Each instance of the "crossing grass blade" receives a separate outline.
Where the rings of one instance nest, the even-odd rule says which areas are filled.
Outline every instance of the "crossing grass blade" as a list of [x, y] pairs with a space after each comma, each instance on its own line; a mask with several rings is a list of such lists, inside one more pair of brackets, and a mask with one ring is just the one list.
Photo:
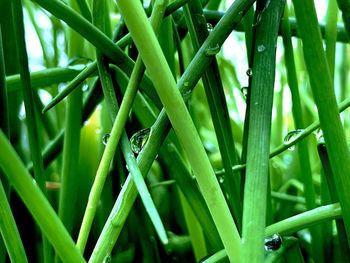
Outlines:
[[293, 0], [299, 30], [303, 44], [304, 57], [310, 80], [312, 90], [317, 108], [320, 121], [327, 148], [332, 169], [335, 176], [335, 183], [339, 199], [342, 207], [345, 226], [348, 236], [350, 232], [350, 193], [346, 190], [350, 185], [350, 178], [346, 175], [350, 168], [350, 156], [337, 107], [331, 76], [323, 48], [320, 31], [319, 31], [315, 7], [313, 2], [305, 2]]
[[[205, 198], [225, 247], [231, 260], [240, 260], [240, 238], [225, 201], [216, 178], [194, 126], [181, 96], [177, 89], [176, 84], [170, 71], [157, 41], [148, 22], [141, 5], [135, 1], [130, 2], [118, 1], [118, 5], [124, 17], [126, 24], [141, 55], [158, 93], [166, 109], [170, 120], [182, 146], [186, 152], [200, 187]], [[146, 40], [141, 32], [147, 32], [148, 36]], [[220, 213], [220, 217], [216, 216]], [[230, 235], [226, 235], [229, 231]]]
[[[111, 133], [111, 137], [105, 151], [106, 154], [103, 155], [91, 192], [82, 224], [77, 243], [78, 246], [83, 252], [85, 247], [96, 209], [108, 171], [114, 153], [121, 137], [122, 136], [122, 140], [123, 148], [129, 151], [130, 145], [129, 140], [125, 139], [126, 136], [122, 134], [129, 112], [135, 97], [140, 80], [144, 71], [144, 67], [141, 58], [138, 58], [134, 68], [120, 108], [116, 114], [115, 121]], [[147, 200], [147, 211], [154, 216], [150, 218], [157, 220], [154, 223], [159, 235], [164, 243], [167, 243], [167, 239], [163, 225], [156, 210], [152, 201], [149, 196], [147, 189], [132, 153], [128, 154], [125, 154], [125, 158], [129, 163], [130, 168], [133, 167], [134, 180], [137, 180], [137, 186], [138, 190], [145, 189], [141, 191], [143, 200]], [[105, 94], [113, 94], [113, 87], [110, 87], [111, 83], [111, 78], [107, 70], [107, 66], [104, 59], [101, 54], [97, 50], [97, 63], [100, 76], [105, 87]], [[159, 0], [155, 6], [155, 10], [151, 19], [155, 30], [158, 31], [164, 10], [166, 6], [166, 2]], [[100, 12], [95, 19], [98, 26], [102, 26], [103, 17]], [[112, 101], [108, 105], [112, 104], [118, 107], [116, 104], [116, 99], [107, 98]], [[111, 111], [113, 110], [111, 106], [109, 106]], [[130, 158], [130, 154], [133, 156]]]
[[[299, 129], [301, 130], [305, 127], [303, 117], [303, 115], [297, 77], [294, 60], [293, 48], [291, 38], [288, 16], [288, 9], [286, 5], [284, 12], [284, 18], [282, 22], [282, 32], [285, 51], [285, 59], [288, 83], [289, 85], [292, 97], [292, 105], [293, 117], [295, 125], [295, 129]], [[312, 209], [316, 207], [316, 202], [314, 185], [312, 180], [312, 176], [309, 153], [308, 151], [307, 140], [299, 141], [297, 148], [300, 166], [303, 175], [301, 178], [305, 189], [304, 193], [306, 202], [307, 209]], [[321, 251], [321, 229], [318, 227], [310, 230], [315, 241], [313, 245], [314, 256], [318, 262], [323, 262], [323, 254], [317, 251]]]
[[[18, 63], [22, 84], [22, 89], [24, 102], [26, 113], [26, 123], [28, 131], [29, 145], [31, 153], [31, 158], [34, 165], [34, 176], [40, 188], [46, 196], [47, 195], [45, 185], [46, 180], [44, 172], [43, 162], [41, 154], [41, 142], [39, 134], [33, 91], [30, 84], [30, 77], [28, 63], [28, 59], [26, 47], [22, 5], [20, 0], [12, 1], [12, 7], [13, 21], [15, 32], [14, 31], [16, 43]], [[52, 254], [50, 245], [43, 233], [42, 237], [43, 241], [43, 254], [45, 262], [52, 263]]]
[[346, 0], [337, 0], [337, 1], [339, 8], [342, 12], [342, 16], [344, 23], [348, 36], [348, 42], [350, 39], [350, 6], [350, 2]]
[[[289, 235], [298, 231], [305, 228], [335, 219], [339, 218], [342, 214], [342, 210], [339, 203], [329, 205], [316, 208], [300, 214], [294, 216], [270, 225], [265, 228], [264, 237], [268, 237], [274, 234], [279, 233], [279, 235]], [[220, 250], [213, 255], [204, 262], [208, 263], [213, 262], [217, 262], [227, 256], [224, 250]]]
[[28, 172], [10, 143], [6, 138], [2, 131], [0, 131], [0, 146], [2, 150], [0, 154], [0, 165], [6, 176], [33, 216], [42, 231], [55, 249], [55, 250], [64, 262], [86, 262], [74, 243], [64, 226], [38, 186]]
[[253, 56], [252, 81], [249, 108], [250, 106], [248, 138], [246, 176], [244, 190], [242, 241], [242, 262], [262, 262], [264, 254], [264, 249], [263, 244], [265, 223], [266, 207], [267, 182], [269, 155], [273, 95], [275, 68], [276, 44], [279, 24], [284, 7], [284, 1], [271, 1], [266, 2], [262, 1], [258, 3], [258, 11], [261, 16], [261, 22], [257, 25], [255, 39]]
[[[330, 193], [330, 197], [332, 202], [338, 202], [339, 200], [336, 190], [335, 185], [335, 180], [334, 175], [332, 171], [328, 156], [326, 147], [324, 143], [325, 142], [320, 141], [317, 146], [318, 152], [322, 163], [323, 169], [325, 176], [327, 185]], [[341, 219], [336, 219], [336, 224], [339, 242], [340, 247], [341, 245], [340, 253], [342, 253], [343, 258], [346, 259], [350, 259], [350, 251], [348, 245], [347, 247], [348, 241], [348, 237], [347, 237], [344, 225], [344, 221]]]
[[28, 262], [21, 238], [18, 231], [13, 215], [11, 211], [9, 203], [7, 199], [4, 187], [0, 180], [0, 214], [1, 218], [0, 223], [0, 229], [1, 235], [4, 241], [9, 257], [12, 262], [21, 262], [25, 263]]
[[[221, 185], [229, 197], [227, 202], [235, 219], [238, 229], [241, 229], [241, 225], [242, 205], [239, 188], [240, 182], [239, 174], [235, 173], [230, 169], [233, 165], [238, 164], [238, 159], [236, 154], [236, 150], [233, 139], [228, 110], [218, 65], [215, 58], [210, 65], [203, 75], [202, 79], [212, 118], [213, 123], [217, 138], [224, 167], [227, 172], [223, 178], [223, 182]], [[188, 13], [186, 17], [188, 21], [188, 26], [194, 49], [198, 50], [200, 46], [208, 35], [207, 23], [204, 18], [203, 14], [202, 7], [199, 1], [195, 0], [190, 2], [188, 5]]]

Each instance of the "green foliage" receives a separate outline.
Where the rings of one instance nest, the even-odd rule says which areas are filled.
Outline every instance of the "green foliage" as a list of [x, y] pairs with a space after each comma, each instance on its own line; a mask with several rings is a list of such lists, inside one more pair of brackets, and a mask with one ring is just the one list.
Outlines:
[[[347, 0], [310, 1], [247, 0], [224, 1], [214, 0], [152, 0], [144, 6], [137, 0], [98, 1], [74, 0], [67, 1], [53, 0], [0, 0], [0, 129], [0, 263], [11, 262], [235, 262], [348, 262], [350, 257], [349, 149], [350, 117], [346, 110], [350, 105], [348, 82], [348, 64], [349, 9]], [[22, 201], [29, 213], [23, 214]]]

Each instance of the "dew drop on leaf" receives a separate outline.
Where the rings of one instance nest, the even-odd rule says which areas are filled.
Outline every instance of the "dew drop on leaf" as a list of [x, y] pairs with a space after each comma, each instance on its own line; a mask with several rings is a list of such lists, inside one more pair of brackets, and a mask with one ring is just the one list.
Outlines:
[[105, 133], [107, 134], [103, 135], [102, 140], [104, 145], [107, 145], [108, 141], [110, 137], [110, 134], [109, 133]]
[[103, 261], [103, 263], [106, 263], [111, 262], [111, 255], [108, 253], [105, 257]]
[[280, 236], [276, 234], [275, 234], [271, 237], [273, 238], [266, 238], [265, 241], [265, 250], [268, 251], [276, 250], [280, 248], [282, 244], [282, 240]]
[[241, 88], [241, 91], [245, 99], [247, 97], [248, 91], [248, 87], [245, 86]]
[[134, 134], [133, 135], [130, 140], [131, 144], [132, 151], [136, 154], [139, 154], [142, 150], [148, 139], [150, 134], [150, 128], [146, 128], [148, 129], [143, 129], [139, 131]]
[[213, 29], [213, 25], [211, 23], [207, 23], [207, 29], [210, 33]]
[[246, 72], [246, 74], [248, 77], [252, 77], [253, 73], [253, 70], [250, 68], [248, 68]]
[[205, 55], [209, 57], [210, 56], [215, 56], [218, 52], [219, 54], [220, 48], [219, 44], [216, 44], [214, 47], [210, 47], [206, 49], [205, 54]]
[[[288, 144], [292, 142], [298, 135], [300, 133], [304, 130], [302, 129], [298, 129], [294, 130], [290, 132], [285, 136], [284, 140], [284, 144]], [[292, 146], [288, 149], [290, 150], [294, 150], [294, 148], [296, 147]]]
[[266, 51], [264, 50], [266, 49], [264, 45], [258, 45], [257, 50], [259, 53]]
[[323, 133], [321, 128], [319, 128], [315, 131], [314, 132], [314, 133], [318, 142], [319, 141], [322, 139], [323, 139]]

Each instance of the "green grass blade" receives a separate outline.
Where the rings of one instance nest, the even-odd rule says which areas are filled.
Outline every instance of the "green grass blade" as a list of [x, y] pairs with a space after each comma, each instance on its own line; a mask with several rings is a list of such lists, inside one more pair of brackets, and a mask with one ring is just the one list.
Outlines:
[[[82, 224], [77, 243], [77, 246], [83, 251], [85, 247], [97, 206], [108, 171], [110, 164], [127, 120], [129, 112], [135, 97], [140, 80], [144, 71], [144, 67], [141, 58], [138, 58], [133, 71], [120, 108], [118, 112], [111, 132], [111, 136], [101, 160], [91, 192]], [[157, 1], [154, 14], [151, 18], [155, 30], [158, 31], [164, 10], [166, 5], [163, 1]], [[106, 70], [102, 57], [99, 58], [100, 54], [97, 54], [98, 59], [103, 61], [98, 62], [98, 66], [102, 83], [111, 83], [110, 76]], [[140, 175], [137, 169], [133, 171], [138, 177], [138, 181], [141, 181]], [[166, 238], [164, 238], [165, 230], [160, 229], [158, 233], [164, 232], [161, 236], [165, 242]], [[134, 161], [127, 157], [133, 167], [135, 165]], [[116, 99], [107, 104], [109, 105], [115, 104]], [[158, 226], [162, 227], [162, 224], [154, 224]], [[144, 197], [149, 199], [145, 193]], [[110, 109], [110, 111], [115, 111], [115, 109]], [[154, 207], [148, 210], [152, 211]], [[110, 89], [114, 92], [113, 87]], [[101, 21], [97, 22], [101, 25]], [[127, 148], [126, 144], [123, 148]], [[147, 189], [144, 184], [144, 189]], [[155, 214], [157, 214], [155, 209]]]
[[292, 238], [295, 240], [291, 240], [291, 241], [295, 241], [285, 252], [284, 259], [290, 262], [300, 263], [304, 263], [304, 259], [300, 248], [300, 245], [297, 239], [296, 241], [295, 238]]
[[[324, 206], [322, 206], [294, 216], [270, 225], [265, 228], [264, 237], [268, 237], [273, 235], [277, 233], [280, 235], [289, 235], [298, 231], [302, 229], [341, 217], [342, 211], [339, 203], [337, 203]], [[213, 262], [217, 262], [227, 256], [224, 250], [220, 250], [207, 260], [205, 261], [206, 263]]]
[[[61, 183], [59, 197], [58, 214], [70, 234], [73, 229], [73, 225], [74, 217], [72, 217], [76, 209], [75, 205], [78, 197], [79, 176], [77, 176], [78, 172], [78, 168], [80, 141], [80, 133], [82, 118], [82, 89], [75, 89], [67, 98], [65, 124], [65, 130], [63, 142], [62, 160]], [[68, 34], [68, 44], [69, 42], [68, 55], [69, 58], [78, 57], [84, 57], [83, 49], [81, 47], [84, 40], [82, 37], [71, 29], [69, 29]], [[69, 5], [76, 10], [78, 7], [74, 1], [69, 1]]]
[[166, 147], [161, 148], [161, 154], [165, 162], [170, 168], [178, 186], [179, 186], [182, 192], [195, 214], [203, 229], [208, 241], [209, 247], [216, 249], [222, 248], [222, 244], [216, 228], [209, 211], [201, 194], [197, 186], [194, 181], [190, 172], [186, 166], [174, 144], [168, 139], [165, 143]]
[[279, 22], [284, 8], [284, 1], [276, 1], [272, 0], [266, 3], [266, 8], [263, 0], [258, 12], [261, 12], [261, 21], [256, 30], [253, 58], [253, 70], [251, 90], [247, 156], [247, 160], [246, 177], [244, 191], [243, 218], [242, 243], [242, 256], [243, 262], [262, 262], [264, 255], [264, 246], [263, 248], [266, 209], [266, 197], [269, 155], [272, 109], [275, 68], [276, 46]]
[[[197, 186], [193, 180], [191, 175], [178, 152], [173, 145], [172, 140], [164, 143], [168, 146], [165, 154], [165, 149], [161, 150], [161, 154], [165, 162], [175, 169], [174, 173], [177, 183], [182, 190], [184, 194], [198, 218], [205, 233], [207, 235], [210, 246], [217, 249], [223, 247], [216, 229], [204, 200]], [[154, 124], [151, 128], [152, 132], [150, 135], [149, 141], [138, 157], [140, 168], [143, 174], [147, 174], [149, 168], [157, 154], [161, 145], [164, 140], [166, 135], [171, 128], [164, 109], [160, 114], [157, 121], [155, 123], [156, 117], [141, 94], [138, 94], [135, 99], [133, 110], [136, 116], [144, 127], [150, 127], [154, 122]], [[118, 75], [119, 80], [126, 75]], [[134, 202], [134, 199], [126, 199], [131, 201], [126, 202]], [[134, 186], [133, 191], [137, 191]]]
[[[284, 143], [277, 147], [273, 150], [270, 153], [269, 158], [272, 158], [277, 155], [285, 151], [289, 148], [290, 148], [308, 136], [313, 132], [317, 130], [320, 126], [320, 122], [319, 121], [315, 121], [298, 134], [294, 139], [287, 143]], [[350, 107], [350, 98], [346, 99], [338, 105], [338, 110], [339, 112], [343, 112], [345, 110], [349, 107]], [[238, 171], [246, 168], [246, 164], [242, 164], [232, 167], [233, 170]], [[224, 174], [224, 170], [221, 170], [216, 172], [217, 177], [218, 176]]]
[[[149, 192], [146, 184], [138, 166], [135, 158], [133, 154], [129, 154], [129, 158], [125, 158], [127, 163], [127, 168], [130, 173], [142, 200], [149, 217], [152, 222], [161, 241], [165, 246], [168, 245], [169, 241], [163, 224], [160, 217], [156, 207]], [[130, 147], [130, 142], [127, 140], [122, 141], [122, 147]]]
[[[37, 0], [36, 2], [42, 7], [54, 15], [58, 18], [67, 23], [69, 26], [97, 48], [104, 54], [120, 67], [125, 72], [130, 75], [132, 71], [134, 65], [134, 61], [124, 53], [118, 45], [117, 45], [100, 30], [94, 26], [88, 21], [71, 8], [62, 2], [58, 0]], [[151, 81], [146, 77], [144, 77], [142, 82], [145, 87], [149, 91], [147, 95], [158, 105], [160, 106], [159, 99], [153, 89]]]
[[299, 29], [303, 44], [304, 57], [310, 80], [312, 90], [316, 104], [321, 125], [327, 148], [332, 169], [335, 175], [336, 188], [340, 202], [342, 206], [345, 226], [348, 236], [350, 233], [350, 192], [347, 190], [350, 186], [350, 177], [346, 175], [350, 168], [350, 156], [345, 137], [338, 110], [330, 73], [327, 62], [322, 43], [321, 36], [318, 25], [314, 3], [310, 1], [304, 2], [305, 1], [294, 0], [294, 6]]
[[0, 30], [0, 110], [1, 114], [0, 119], [0, 127], [7, 136], [8, 138], [10, 134], [9, 118], [8, 97], [8, 92], [7, 83], [5, 77], [5, 65], [3, 49], [1, 27]]
[[[204, 10], [205, 18], [206, 16], [207, 21], [213, 25], [213, 26], [216, 25], [221, 18], [225, 13], [226, 12], [218, 11]], [[337, 34], [336, 40], [337, 38], [337, 42], [348, 43], [348, 37], [347, 32], [344, 27], [344, 24], [338, 22], [336, 30]], [[291, 33], [293, 37], [297, 37], [300, 38], [299, 32], [297, 30], [297, 26], [295, 18], [289, 18], [289, 22], [291, 27]], [[326, 26], [324, 22], [320, 22], [319, 24], [321, 32], [322, 38], [326, 38], [325, 37]], [[234, 30], [235, 30], [239, 32], [243, 32], [245, 31], [244, 26], [243, 24], [239, 24], [235, 26]], [[181, 16], [179, 15], [183, 13], [179, 9], [176, 13], [177, 16]], [[281, 34], [281, 32], [278, 33]]]
[[342, 16], [344, 23], [348, 36], [348, 42], [350, 39], [350, 2], [347, 0], [337, 0], [337, 1], [339, 8], [342, 12]]
[[9, 257], [12, 262], [17, 262], [24, 263], [28, 262], [24, 249], [21, 238], [18, 231], [14, 218], [11, 211], [9, 203], [7, 199], [5, 191], [0, 180], [0, 183], [0, 229], [1, 235], [3, 239], [6, 246]]
[[2, 131], [0, 131], [0, 147], [2, 150], [0, 153], [0, 165], [12, 185], [30, 211], [34, 218], [45, 235], [51, 243], [61, 258], [65, 262], [85, 262], [84, 258], [76, 247], [73, 241], [57, 215], [41, 191], [36, 183], [26, 169], [19, 157], [6, 138]]
[[330, 205], [322, 206], [297, 215], [278, 222], [266, 227], [265, 232], [265, 236], [270, 236], [275, 233], [279, 233], [281, 235], [288, 235], [305, 228], [330, 220], [341, 217], [342, 210], [338, 202]]
[[77, 0], [77, 3], [79, 7], [80, 12], [84, 18], [91, 22], [92, 20], [91, 12], [87, 3], [85, 0]]
[[130, 73], [134, 64], [132, 60], [110, 39], [98, 29], [94, 26], [88, 21], [71, 8], [62, 2], [57, 0], [37, 0], [36, 2], [42, 7], [60, 19], [65, 22], [73, 29], [80, 34], [97, 48], [121, 67], [125, 72]]
[[[23, 96], [26, 114], [26, 123], [28, 131], [29, 145], [31, 156], [34, 166], [34, 175], [39, 186], [46, 196], [46, 189], [45, 184], [46, 180], [44, 172], [43, 162], [41, 154], [40, 136], [37, 124], [36, 112], [34, 104], [33, 91], [30, 85], [30, 77], [28, 65], [28, 60], [25, 39], [22, 4], [20, 0], [12, 1], [12, 10], [17, 50], [17, 55], [20, 74], [22, 82], [22, 86]], [[43, 242], [43, 246], [44, 262], [52, 262], [52, 257], [50, 245], [44, 235], [42, 236]]]
[[207, 255], [207, 250], [204, 235], [201, 227], [193, 211], [180, 190], [178, 190], [180, 200], [184, 215], [185, 221], [191, 241], [195, 258], [197, 262], [206, 255]]
[[[295, 129], [303, 129], [304, 127], [302, 108], [300, 99], [298, 83], [294, 60], [293, 49], [291, 38], [288, 16], [288, 9], [286, 5], [284, 13], [285, 18], [282, 22], [282, 32], [285, 51], [285, 59], [287, 75], [287, 78], [292, 98], [292, 105], [293, 117], [295, 125]], [[315, 198], [315, 191], [312, 176], [309, 153], [308, 150], [307, 141], [304, 140], [299, 142], [297, 149], [298, 153], [300, 168], [302, 174], [301, 179], [304, 186], [304, 192], [307, 209], [312, 209], [316, 207]], [[319, 262], [323, 262], [323, 254], [318, 251], [322, 251], [321, 236], [321, 228], [312, 228], [310, 230], [314, 241], [312, 245], [314, 258]]]
[[[185, 73], [181, 78], [178, 84], [180, 90], [182, 94], [187, 94], [194, 86], [212, 59], [205, 56], [205, 50], [212, 45], [218, 43], [221, 45], [234, 27], [238, 24], [244, 14], [249, 8], [254, 1], [241, 0], [237, 0], [230, 8], [220, 22], [214, 29], [211, 34], [194, 59], [191, 65], [187, 68]], [[129, 212], [137, 195], [136, 189], [131, 178], [128, 178], [124, 184], [123, 188], [113, 208], [109, 218], [96, 245], [93, 253], [90, 258], [90, 262], [95, 262], [99, 260], [103, 260], [104, 255], [110, 253], [118, 237]], [[164, 109], [155, 123], [152, 128], [152, 133], [148, 143], [140, 154], [137, 159], [141, 171], [144, 175], [149, 169], [158, 152], [162, 140], [158, 138], [165, 138], [167, 128], [169, 123], [166, 117]], [[117, 70], [118, 75], [117, 80], [124, 81], [125, 76], [123, 72]], [[148, 123], [144, 124], [148, 128], [152, 123], [151, 119], [147, 119]], [[140, 103], [140, 107], [147, 107], [144, 103]], [[145, 121], [147, 114], [141, 119]], [[115, 225], [111, 222], [119, 222]], [[104, 240], [110, 240], [110, 242], [104, 242]], [[128, 201], [122, 202], [123, 199]]]
[[[231, 168], [233, 164], [238, 164], [234, 142], [231, 128], [229, 115], [222, 83], [218, 66], [215, 58], [205, 72], [202, 78], [212, 118], [213, 123], [217, 138], [222, 159], [226, 173], [224, 177], [224, 181], [221, 185], [229, 197], [227, 201], [235, 219], [236, 224], [239, 230], [241, 227], [242, 205], [239, 188], [239, 174], [233, 172]], [[187, 18], [189, 26], [189, 30], [195, 51], [198, 50], [200, 46], [208, 35], [207, 23], [204, 18], [201, 4], [198, 0], [193, 0], [188, 5], [188, 13]]]
[[[330, 194], [331, 201], [334, 202], [338, 202], [339, 200], [336, 189], [335, 184], [335, 180], [334, 175], [331, 168], [326, 147], [324, 143], [320, 142], [317, 146], [318, 151], [322, 164], [323, 169], [327, 183]], [[350, 260], [350, 251], [348, 245], [347, 247], [348, 242], [348, 238], [346, 234], [344, 223], [345, 222], [341, 219], [336, 219], [336, 224], [338, 236], [339, 241], [340, 251], [345, 262]]]
[[85, 80], [95, 72], [97, 68], [97, 63], [94, 62], [90, 64], [76, 76], [74, 78], [61, 92], [57, 95], [42, 109], [42, 113], [46, 112], [53, 107], [62, 100]]
[[37, 139], [39, 135], [36, 118], [34, 104], [33, 96], [33, 92], [30, 85], [30, 78], [28, 66], [28, 60], [24, 37], [23, 15], [21, 1], [17, 0], [12, 2], [12, 6], [13, 14], [19, 21], [14, 21], [15, 26], [15, 31], [17, 50], [19, 59], [18, 63], [20, 66], [20, 72], [22, 84], [22, 88], [24, 101], [26, 112], [26, 123], [28, 127], [28, 133], [31, 155], [34, 165], [34, 171], [35, 177], [41, 189], [45, 192], [45, 181], [43, 165], [42, 158], [40, 150], [41, 148], [40, 144], [40, 140]]
[[140, 3], [136, 1], [117, 1], [118, 5], [121, 10], [124, 19], [136, 45], [142, 57], [148, 71], [154, 83], [158, 94], [167, 111], [170, 120], [182, 146], [186, 152], [197, 180], [210, 210], [230, 259], [240, 261], [240, 237], [231, 216], [217, 180], [205, 152], [188, 111], [182, 98], [177, 88], [171, 72], [166, 62], [158, 43]]
[[329, 0], [328, 5], [326, 17], [325, 37], [326, 51], [326, 55], [331, 75], [332, 79], [334, 80], [335, 61], [336, 41], [337, 35], [337, 31], [338, 9], [337, 5], [336, 0]]
[[[102, 99], [102, 95], [100, 91], [101, 87], [98, 79], [96, 79], [89, 90], [88, 93], [84, 99], [83, 104], [83, 110], [81, 126], [88, 119], [97, 105]], [[45, 147], [42, 152], [44, 167], [47, 167], [59, 154], [62, 150], [63, 140], [65, 129], [62, 129]], [[29, 163], [27, 166], [28, 170], [31, 171], [33, 170], [33, 163]]]
[[[30, 73], [30, 79], [32, 88], [46, 87], [55, 84], [72, 80], [75, 77], [82, 71], [80, 70], [69, 68], [60, 67], [58, 68], [51, 68], [43, 70]], [[14, 92], [18, 91], [22, 89], [22, 85], [20, 75], [16, 73], [16, 75], [7, 76], [6, 81], [8, 88], [8, 92]]]

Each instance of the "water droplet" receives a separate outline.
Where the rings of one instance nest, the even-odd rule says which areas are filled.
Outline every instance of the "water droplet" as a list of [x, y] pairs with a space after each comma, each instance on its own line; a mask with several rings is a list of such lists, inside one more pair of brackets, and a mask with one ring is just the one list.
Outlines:
[[103, 261], [103, 263], [107, 263], [111, 261], [111, 259], [112, 259], [110, 254], [108, 253], [105, 257]]
[[[295, 140], [299, 133], [300, 133], [304, 130], [302, 129], [297, 129], [295, 130], [294, 130], [290, 132], [285, 136], [284, 140], [284, 144], [289, 144], [293, 141]], [[289, 150], [294, 150], [294, 145], [290, 147]]]
[[265, 47], [264, 45], [258, 45], [257, 50], [257, 51], [261, 53], [262, 52], [264, 52], [266, 48]]
[[248, 87], [245, 86], [241, 88], [241, 91], [245, 99], [246, 98], [247, 98], [248, 91]]
[[219, 177], [219, 182], [220, 184], [224, 183], [224, 177], [222, 176]]
[[102, 140], [104, 145], [107, 145], [108, 141], [110, 137], [110, 134], [109, 133], [105, 133], [107, 134], [103, 135]]
[[88, 90], [89, 86], [86, 84], [82, 86], [82, 91], [84, 92]]
[[217, 44], [213, 47], [206, 48], [208, 49], [205, 51], [205, 55], [208, 56], [215, 56], [218, 52], [219, 54], [220, 48], [219, 44]]
[[209, 254], [211, 255], [208, 255], [202, 258], [199, 262], [200, 263], [205, 263], [212, 255], [213, 257], [213, 254]]
[[91, 121], [90, 120], [89, 118], [88, 120], [84, 121], [84, 126], [85, 126], [89, 125]]
[[274, 234], [272, 238], [266, 238], [265, 241], [265, 250], [268, 251], [276, 250], [280, 248], [282, 243], [282, 240], [280, 236], [276, 234]]
[[314, 130], [314, 133], [318, 142], [320, 140], [323, 138], [323, 133], [321, 128], [318, 128], [318, 130], [317, 128], [315, 132]]
[[88, 63], [92, 62], [92, 60], [90, 58], [78, 56], [76, 56], [69, 59], [68, 63], [68, 67], [73, 69], [77, 69], [80, 70], [85, 68]]
[[207, 29], [210, 33], [213, 29], [213, 25], [211, 23], [207, 23]]
[[252, 77], [253, 73], [253, 70], [250, 68], [248, 68], [246, 72], [246, 74], [248, 77]]
[[259, 26], [258, 25], [261, 23], [262, 17], [260, 12], [257, 16], [256, 21], [253, 25], [253, 27]]
[[192, 90], [191, 89], [187, 89], [189, 90], [186, 90], [183, 94], [184, 99], [186, 99], [188, 95], [189, 96], [191, 94]]
[[137, 132], [132, 136], [130, 140], [131, 144], [132, 151], [137, 154], [139, 154], [142, 150], [148, 139], [150, 134], [150, 128], [146, 128], [148, 129], [143, 129]]

